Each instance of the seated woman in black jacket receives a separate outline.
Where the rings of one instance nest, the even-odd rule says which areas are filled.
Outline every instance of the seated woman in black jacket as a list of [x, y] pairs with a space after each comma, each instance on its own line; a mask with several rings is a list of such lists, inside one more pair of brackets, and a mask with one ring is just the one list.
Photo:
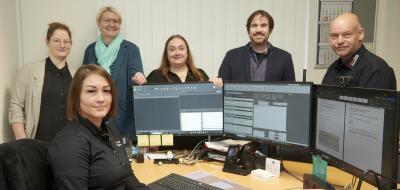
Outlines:
[[71, 84], [67, 101], [67, 116], [70, 122], [56, 136], [49, 146], [48, 157], [57, 189], [119, 189], [123, 190], [132, 189], [148, 189], [144, 184], [140, 183], [133, 173], [124, 148], [121, 144], [121, 138], [116, 128], [107, 125], [106, 121], [116, 113], [116, 101], [115, 88], [111, 78], [105, 70], [94, 64], [88, 64], [79, 68], [74, 77]]

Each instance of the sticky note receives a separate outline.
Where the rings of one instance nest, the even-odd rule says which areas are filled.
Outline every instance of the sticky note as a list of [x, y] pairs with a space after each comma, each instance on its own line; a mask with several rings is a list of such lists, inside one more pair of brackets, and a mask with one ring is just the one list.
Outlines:
[[161, 135], [149, 135], [150, 145], [151, 146], [161, 146]]
[[162, 146], [172, 146], [174, 145], [173, 140], [173, 135], [171, 134], [165, 134], [161, 136], [162, 140]]
[[137, 146], [140, 147], [145, 147], [149, 146], [149, 136], [147, 135], [137, 135]]

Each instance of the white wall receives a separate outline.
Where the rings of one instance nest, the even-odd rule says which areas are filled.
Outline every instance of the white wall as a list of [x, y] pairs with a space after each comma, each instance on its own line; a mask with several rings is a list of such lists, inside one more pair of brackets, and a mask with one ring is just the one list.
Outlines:
[[146, 74], [159, 67], [165, 42], [170, 35], [177, 34], [182, 34], [187, 40], [194, 56], [196, 65], [206, 71], [209, 76], [216, 77], [218, 72], [219, 67], [226, 52], [230, 49], [242, 46], [249, 42], [249, 38], [245, 27], [248, 16], [254, 11], [259, 9], [263, 9], [267, 11], [274, 17], [275, 27], [270, 38], [270, 42], [274, 45], [291, 53], [295, 66], [296, 78], [300, 81], [305, 58], [304, 49], [306, 29], [306, 12], [307, 1], [289, 0], [254, 0], [250, 1], [236, 0], [147, 0], [127, 0], [125, 7], [118, 7], [126, 12], [126, 17], [127, 39], [137, 44], [140, 48], [144, 65], [144, 69]]
[[[122, 32], [127, 39], [137, 44], [141, 51], [145, 75], [159, 66], [164, 43], [170, 35], [178, 33], [186, 37], [194, 55], [196, 65], [204, 70], [212, 77], [217, 76], [218, 69], [227, 50], [240, 46], [248, 42], [248, 38], [245, 27], [246, 20], [250, 13], [257, 9], [263, 9], [271, 13], [275, 20], [276, 25], [270, 39], [273, 44], [291, 53], [295, 66], [296, 77], [298, 81], [302, 80], [302, 70], [306, 64], [308, 71], [306, 80], [320, 83], [327, 69], [315, 69], [316, 57], [318, 0], [253, 0], [249, 1], [237, 0], [134, 0], [87, 0], [83, 1], [75, 0], [68, 1], [40, 0], [32, 1], [20, 0], [21, 4], [22, 20], [23, 62], [25, 63], [41, 59], [46, 56], [47, 50], [43, 41], [47, 25], [50, 21], [60, 21], [69, 25], [72, 29], [74, 42], [69, 59], [70, 66], [77, 67], [81, 64], [85, 47], [96, 39], [97, 32], [95, 17], [98, 8], [105, 5], [113, 5], [122, 12], [123, 18]], [[396, 70], [396, 76], [400, 76], [400, 67], [395, 63], [400, 61], [399, 54], [393, 53], [399, 39], [393, 32], [399, 31], [400, 24], [394, 20], [399, 13], [396, 9], [400, 2], [396, 0], [378, 0], [378, 6], [376, 47], [375, 52], [387, 61]], [[307, 13], [309, 19], [307, 24]]]
[[[0, 73], [0, 101], [0, 116], [2, 116], [0, 132], [0, 143], [13, 139], [13, 135], [8, 124], [8, 109], [12, 83], [20, 65], [43, 59], [47, 56], [47, 47], [45, 43], [45, 39], [48, 23], [55, 21], [61, 22], [66, 24], [71, 28], [73, 44], [70, 55], [67, 60], [69, 65], [74, 68], [79, 67], [82, 63], [84, 50], [88, 44], [96, 39], [97, 31], [95, 16], [97, 11], [96, 4], [96, 0], [64, 0], [37, 0], [33, 1], [27, 0], [0, 0], [0, 20], [1, 25], [0, 30], [0, 62], [1, 66]], [[19, 38], [21, 43], [17, 46]], [[22, 24], [18, 26], [19, 21]], [[19, 28], [20, 34], [17, 33]]]
[[1, 67], [0, 72], [0, 115], [1, 119], [0, 126], [0, 143], [8, 141], [12, 138], [11, 130], [8, 124], [8, 109], [10, 94], [11, 85], [14, 79], [14, 75], [18, 67], [17, 31], [16, 6], [16, 2], [8, 0], [0, 0], [0, 17], [1, 21], [0, 34], [0, 63]]
[[400, 16], [400, 0], [380, 0], [378, 6], [378, 17], [376, 33], [376, 54], [381, 57], [394, 69], [397, 81], [397, 90], [400, 90], [400, 53], [399, 49], [400, 41], [399, 33], [400, 29], [400, 24], [399, 20]]
[[97, 11], [96, 0], [36, 0], [32, 1], [28, 0], [17, 0], [21, 2], [22, 50], [22, 63], [28, 63], [42, 59], [48, 56], [47, 48], [45, 40], [48, 24], [55, 21], [66, 24], [71, 30], [73, 42], [70, 55], [67, 59], [68, 65], [74, 68], [79, 67], [82, 63], [85, 48], [91, 42], [95, 41], [97, 34], [96, 20], [95, 19]]

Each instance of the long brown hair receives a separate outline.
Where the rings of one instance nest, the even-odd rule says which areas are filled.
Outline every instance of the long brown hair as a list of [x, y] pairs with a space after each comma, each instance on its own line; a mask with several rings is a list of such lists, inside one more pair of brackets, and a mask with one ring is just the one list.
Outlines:
[[199, 81], [204, 81], [203, 75], [202, 74], [199, 70], [194, 64], [193, 58], [188, 44], [185, 38], [182, 36], [178, 34], [176, 34], [169, 37], [166, 42], [161, 60], [161, 64], [158, 70], [160, 70], [164, 78], [166, 78], [169, 83], [174, 82], [168, 77], [168, 73], [170, 70], [170, 64], [168, 58], [167, 50], [168, 48], [168, 44], [172, 39], [177, 38], [183, 40], [186, 46], [187, 52], [187, 57], [186, 64], [188, 68], [193, 74], [195, 78]]
[[97, 75], [103, 77], [107, 82], [110, 86], [110, 90], [112, 97], [112, 102], [110, 110], [104, 119], [107, 119], [116, 115], [116, 90], [111, 77], [104, 69], [99, 66], [95, 64], [87, 64], [81, 66], [76, 72], [71, 82], [67, 99], [67, 117], [69, 121], [76, 120], [78, 119], [78, 116], [81, 111], [80, 106], [80, 97], [83, 86], [84, 80], [91, 75]]

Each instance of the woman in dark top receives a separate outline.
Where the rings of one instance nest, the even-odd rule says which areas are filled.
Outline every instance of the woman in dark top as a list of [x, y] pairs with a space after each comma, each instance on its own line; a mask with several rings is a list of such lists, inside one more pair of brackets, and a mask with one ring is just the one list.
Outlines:
[[161, 62], [161, 66], [157, 69], [152, 71], [147, 78], [149, 83], [170, 83], [179, 82], [183, 83], [187, 82], [204, 81], [208, 81], [209, 78], [205, 72], [195, 66], [192, 55], [190, 49], [186, 40], [183, 36], [179, 35], [173, 35], [169, 37], [165, 44]]
[[118, 10], [111, 6], [107, 6], [99, 9], [96, 19], [100, 34], [95, 42], [91, 44], [86, 48], [84, 56], [83, 64], [98, 64], [103, 68], [111, 75], [117, 90], [117, 98], [118, 104], [116, 117], [111, 119], [109, 122], [113, 123], [118, 129], [121, 135], [126, 136], [130, 136], [131, 139], [136, 139], [133, 103], [133, 91], [132, 87], [135, 83], [141, 85], [147, 83], [146, 78], [143, 73], [142, 62], [139, 49], [135, 44], [129, 41], [125, 40], [120, 31], [122, 24], [122, 17]]
[[77, 72], [72, 81], [67, 100], [67, 116], [70, 121], [56, 136], [49, 146], [48, 157], [57, 189], [119, 189], [123, 190], [132, 189], [148, 189], [144, 184], [140, 183], [133, 173], [124, 149], [119, 133], [117, 129], [106, 124], [107, 120], [115, 115], [116, 111], [116, 90], [111, 78], [106, 71], [99, 66], [94, 64], [83, 65]]
[[[161, 62], [161, 66], [157, 69], [152, 71], [147, 78], [148, 83], [184, 83], [205, 81], [209, 81], [213, 82], [217, 86], [222, 86], [222, 79], [210, 79], [205, 72], [201, 69], [197, 68], [194, 64], [193, 58], [188, 44], [186, 40], [183, 36], [176, 34], [168, 38], [165, 44]], [[178, 137], [174, 137], [174, 149], [191, 149], [195, 147], [197, 143], [208, 137], [204, 136], [196, 136], [198, 137], [189, 136], [187, 137], [182, 136]]]
[[13, 130], [16, 139], [29, 138], [33, 138], [46, 141], [51, 141], [56, 134], [68, 123], [66, 116], [66, 102], [68, 90], [74, 71], [69, 68], [66, 60], [70, 52], [72, 41], [70, 29], [65, 24], [54, 22], [49, 24], [46, 37], [46, 42], [49, 54], [47, 58], [30, 64], [25, 65], [18, 72], [13, 88], [10, 102], [9, 115], [9, 120]]

